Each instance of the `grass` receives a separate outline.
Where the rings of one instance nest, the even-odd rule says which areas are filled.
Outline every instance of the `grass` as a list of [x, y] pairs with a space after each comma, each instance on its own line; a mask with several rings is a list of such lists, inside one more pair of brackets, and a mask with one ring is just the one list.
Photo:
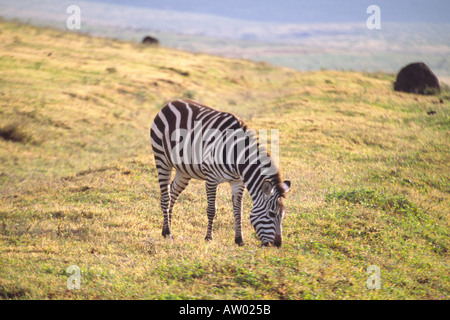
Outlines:
[[[393, 92], [394, 75], [336, 71], [300, 72], [245, 60], [237, 60], [91, 37], [14, 23], [0, 22], [0, 129], [0, 298], [7, 299], [448, 299], [450, 290], [449, 269], [449, 93], [446, 89], [436, 97]], [[246, 246], [235, 246], [230, 187], [226, 185], [219, 186], [214, 240], [206, 243], [206, 198], [203, 181], [193, 181], [181, 196], [174, 210], [173, 240], [162, 238], [158, 183], [149, 141], [149, 129], [152, 119], [167, 101], [187, 96], [242, 117], [252, 129], [280, 129], [280, 167], [283, 177], [292, 180], [292, 190], [285, 202], [287, 212], [283, 227], [283, 248], [261, 248], [247, 218], [242, 225]], [[373, 264], [381, 271], [381, 289], [367, 289], [367, 268]], [[79, 266], [81, 274], [80, 289], [68, 290], [67, 283], [72, 265]], [[251, 201], [246, 193], [243, 206], [247, 217], [251, 209]]]

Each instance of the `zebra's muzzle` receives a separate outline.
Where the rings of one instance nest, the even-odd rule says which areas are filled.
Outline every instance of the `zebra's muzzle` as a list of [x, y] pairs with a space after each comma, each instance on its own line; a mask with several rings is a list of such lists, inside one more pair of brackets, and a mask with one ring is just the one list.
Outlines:
[[263, 248], [264, 247], [268, 247], [269, 245], [273, 245], [277, 247], [278, 248], [282, 246], [282, 239], [281, 235], [275, 235], [274, 241], [272, 243], [268, 242], [266, 242], [262, 243]]
[[282, 239], [281, 235], [275, 235], [275, 238], [273, 244], [277, 247], [281, 247], [282, 243]]

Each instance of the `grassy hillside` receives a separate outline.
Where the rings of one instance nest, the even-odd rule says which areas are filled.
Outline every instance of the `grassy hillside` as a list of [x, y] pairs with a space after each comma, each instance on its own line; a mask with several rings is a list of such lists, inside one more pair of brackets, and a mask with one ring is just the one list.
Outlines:
[[[0, 200], [0, 299], [416, 299], [448, 299], [450, 293], [449, 240], [449, 175], [450, 93], [445, 91], [438, 96], [422, 96], [393, 92], [394, 75], [350, 72], [298, 72], [264, 64], [139, 45], [0, 21]], [[214, 241], [206, 243], [206, 198], [203, 182], [193, 181], [181, 196], [174, 210], [173, 241], [161, 237], [162, 217], [159, 207], [159, 191], [149, 139], [150, 123], [160, 108], [170, 100], [183, 97], [195, 99], [213, 107], [236, 113], [255, 129], [280, 129], [280, 166], [283, 178], [291, 179], [292, 190], [287, 200], [283, 248], [261, 248], [248, 219], [244, 220], [245, 247], [235, 246], [230, 189], [227, 184], [219, 187]], [[367, 267], [377, 265], [381, 273], [381, 289], [367, 289]], [[71, 264], [80, 267], [82, 279], [80, 289], [68, 290], [67, 283]], [[247, 194], [243, 204], [247, 218], [252, 207]]]

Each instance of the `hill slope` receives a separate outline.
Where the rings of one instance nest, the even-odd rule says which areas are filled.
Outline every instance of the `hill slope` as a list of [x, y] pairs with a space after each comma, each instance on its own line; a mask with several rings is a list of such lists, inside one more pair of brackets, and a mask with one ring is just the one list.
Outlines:
[[[168, 299], [172, 298], [235, 299], [352, 299], [448, 298], [450, 288], [448, 259], [449, 237], [449, 93], [428, 97], [392, 92], [393, 75], [349, 72], [298, 72], [263, 64], [133, 44], [11, 23], [0, 22], [0, 51], [0, 297], [8, 299], [51, 298], [81, 298]], [[206, 199], [203, 183], [194, 181], [181, 196], [174, 210], [173, 240], [162, 240], [158, 184], [149, 142], [149, 127], [154, 116], [167, 101], [182, 97], [193, 98], [213, 107], [236, 113], [253, 129], [280, 129], [280, 166], [283, 177], [292, 180], [292, 192], [287, 199], [283, 249], [261, 248], [248, 221], [244, 223], [245, 248], [235, 246], [229, 187], [224, 185], [219, 188], [214, 242], [203, 242], [206, 229]], [[381, 289], [367, 289], [367, 267], [377, 265], [381, 272]], [[82, 281], [80, 290], [68, 290], [67, 283], [71, 264], [81, 268]], [[243, 203], [246, 216], [252, 206], [248, 195]]]

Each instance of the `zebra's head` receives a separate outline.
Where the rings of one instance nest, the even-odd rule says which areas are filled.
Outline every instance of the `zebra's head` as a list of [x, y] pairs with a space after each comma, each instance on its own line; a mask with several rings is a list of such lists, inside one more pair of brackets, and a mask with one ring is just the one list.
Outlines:
[[258, 205], [253, 207], [252, 214], [255, 218], [250, 220], [258, 236], [261, 241], [263, 246], [267, 246], [272, 244], [279, 248], [282, 244], [282, 221], [284, 214], [283, 198], [290, 188], [290, 181], [287, 180], [275, 186], [271, 181], [266, 179], [262, 184], [261, 189], [261, 198]]

